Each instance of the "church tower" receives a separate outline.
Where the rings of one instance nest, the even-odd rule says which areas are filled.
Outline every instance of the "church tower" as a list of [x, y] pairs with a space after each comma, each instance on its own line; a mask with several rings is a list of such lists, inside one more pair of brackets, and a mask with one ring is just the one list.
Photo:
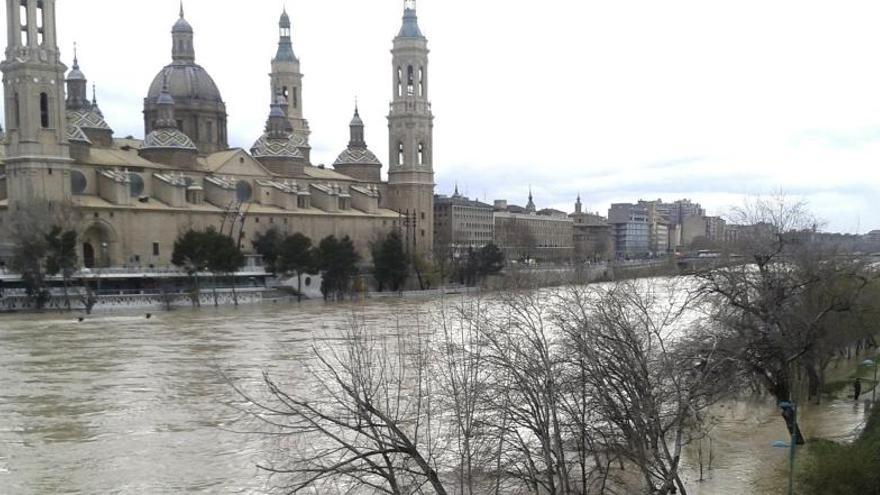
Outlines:
[[59, 202], [70, 199], [70, 163], [65, 109], [64, 78], [66, 67], [61, 63], [56, 39], [55, 0], [7, 0], [7, 22], [8, 40], [5, 59], [0, 66], [4, 75], [5, 119], [7, 124], [5, 160], [10, 211], [25, 208], [37, 201]]
[[277, 94], [281, 94], [287, 102], [285, 110], [297, 145], [309, 164], [310, 148], [308, 141], [310, 133], [308, 121], [303, 117], [303, 75], [300, 69], [300, 62], [295, 54], [292, 46], [291, 21], [285, 9], [280, 17], [278, 50], [271, 64], [272, 71], [270, 75], [271, 82], [270, 91], [270, 101], [274, 101]]
[[404, 216], [406, 230], [404, 238], [408, 246], [414, 245], [419, 253], [430, 256], [433, 246], [434, 178], [433, 165], [433, 118], [428, 90], [428, 53], [427, 40], [420, 30], [418, 24], [415, 0], [407, 0], [404, 7], [403, 26], [393, 42], [392, 57], [393, 95], [389, 117], [389, 177], [387, 205]]

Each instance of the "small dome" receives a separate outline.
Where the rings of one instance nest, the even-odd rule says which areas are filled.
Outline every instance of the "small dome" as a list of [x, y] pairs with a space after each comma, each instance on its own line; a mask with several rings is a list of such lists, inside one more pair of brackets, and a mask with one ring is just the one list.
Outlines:
[[172, 33], [193, 33], [193, 29], [192, 27], [185, 18], [181, 16], [174, 25], [172, 29]]
[[363, 121], [360, 117], [358, 109], [356, 108], [354, 115], [351, 122], [350, 121], [350, 126], [358, 126], [362, 127], [364, 126], [364, 122]]
[[334, 167], [341, 165], [381, 165], [381, 163], [374, 153], [372, 153], [369, 149], [365, 148], [360, 149], [356, 148], [348, 148], [340, 154], [334, 163]]
[[412, 38], [423, 39], [425, 38], [419, 28], [416, 10], [413, 8], [406, 8], [404, 12], [403, 24], [398, 35], [399, 38]]
[[176, 129], [170, 128], [161, 128], [155, 130], [148, 134], [144, 140], [143, 145], [141, 149], [176, 149], [197, 151], [196, 146], [190, 138], [182, 132]]
[[79, 80], [84, 81], [87, 79], [84, 75], [80, 70], [78, 64], [74, 64], [70, 71], [68, 73], [66, 79], [69, 81], [74, 81]]
[[80, 110], [68, 110], [67, 115], [68, 123], [79, 128], [90, 129], [111, 130], [111, 128], [100, 114], [91, 108], [88, 108]]
[[304, 159], [304, 155], [300, 150], [298, 144], [298, 139], [292, 135], [288, 138], [280, 139], [272, 139], [265, 134], [256, 141], [251, 149], [251, 155], [256, 158], [275, 158]]
[[178, 104], [185, 104], [186, 100], [195, 100], [217, 102], [223, 102], [217, 85], [204, 68], [194, 63], [184, 64], [176, 63], [167, 66], [158, 73], [151, 84], [147, 98], [153, 101], [158, 99], [162, 90], [164, 79], [167, 75], [167, 81], [169, 93]]

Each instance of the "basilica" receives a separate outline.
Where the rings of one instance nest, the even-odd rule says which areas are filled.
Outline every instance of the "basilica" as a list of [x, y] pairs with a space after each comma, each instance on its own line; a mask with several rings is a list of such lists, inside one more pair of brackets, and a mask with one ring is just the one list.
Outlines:
[[[143, 101], [144, 139], [118, 138], [103, 115], [75, 53], [69, 71], [60, 57], [56, 39], [55, 0], [24, 0], [7, 3], [8, 45], [2, 65], [6, 122], [0, 168], [0, 221], [10, 226], [18, 215], [38, 208], [71, 210], [78, 235], [78, 257], [84, 268], [136, 267], [151, 268], [169, 266], [174, 242], [183, 230], [213, 227], [241, 239], [242, 248], [249, 252], [254, 236], [273, 227], [284, 233], [300, 232], [317, 241], [329, 235], [350, 236], [363, 256], [369, 257], [368, 243], [396, 228], [411, 248], [428, 255], [433, 243], [434, 178], [432, 156], [433, 115], [428, 95], [428, 43], [418, 24], [415, 0], [405, 2], [401, 29], [392, 42], [392, 91], [389, 116], [388, 181], [382, 181], [382, 162], [366, 145], [364, 126], [356, 108], [350, 124], [350, 140], [331, 168], [311, 164], [309, 139], [311, 131], [304, 110], [304, 80], [291, 38], [291, 21], [286, 11], [280, 16], [278, 50], [271, 59], [271, 72], [265, 102], [268, 115], [264, 129], [254, 129], [254, 144], [247, 150], [227, 146], [227, 113], [219, 86], [196, 58], [195, 30], [184, 14], [183, 4], [171, 30], [171, 60], [150, 82]], [[13, 242], [6, 229], [0, 228], [0, 244]]]

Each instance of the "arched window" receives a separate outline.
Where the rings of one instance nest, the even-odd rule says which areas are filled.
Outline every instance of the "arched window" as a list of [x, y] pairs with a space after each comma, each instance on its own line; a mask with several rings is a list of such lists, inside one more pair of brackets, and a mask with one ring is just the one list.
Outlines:
[[43, 45], [44, 41], [44, 24], [45, 20], [44, 9], [44, 3], [41, 1], [37, 3], [36, 19], [37, 25], [37, 41], [39, 45]]
[[25, 3], [20, 6], [20, 10], [21, 36], [21, 43], [25, 46], [29, 45], [29, 35], [28, 22], [27, 7]]
[[398, 165], [403, 165], [405, 160], [404, 153], [405, 149], [404, 148], [404, 144], [400, 141], [398, 148]]
[[49, 127], [49, 104], [48, 97], [47, 93], [40, 93], [40, 107], [41, 125], [44, 129]]
[[425, 71], [423, 67], [422, 66], [419, 70], [419, 96], [421, 97], [425, 95]]
[[414, 92], [414, 71], [413, 66], [409, 65], [407, 72], [407, 96], [413, 96]]
[[419, 143], [418, 148], [418, 165], [424, 165], [425, 163], [425, 148], [423, 143]]
[[289, 100], [289, 90], [287, 86], [283, 86], [282, 90], [282, 94], [285, 99]]
[[293, 87], [291, 92], [293, 108], [298, 108], [298, 89], [297, 87]]
[[400, 67], [398, 67], [397, 70], [397, 96], [402, 96], [402, 71]]

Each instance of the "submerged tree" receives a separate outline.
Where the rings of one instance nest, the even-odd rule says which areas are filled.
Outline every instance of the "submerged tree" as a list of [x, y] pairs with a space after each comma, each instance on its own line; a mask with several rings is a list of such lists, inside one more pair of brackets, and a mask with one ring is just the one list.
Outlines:
[[289, 275], [295, 274], [297, 278], [297, 296], [299, 301], [302, 301], [302, 279], [303, 275], [316, 270], [316, 253], [312, 246], [312, 240], [299, 232], [284, 238], [280, 246], [277, 260], [278, 270], [282, 273]]
[[[708, 268], [697, 275], [703, 292], [713, 304], [712, 317], [718, 325], [713, 330], [721, 350], [755, 376], [781, 404], [794, 401], [795, 378], [800, 369], [806, 373], [812, 390], [818, 393], [822, 364], [827, 355], [838, 350], [824, 345], [834, 341], [828, 337], [841, 330], [828, 325], [846, 315], [856, 315], [864, 309], [858, 304], [873, 276], [859, 257], [831, 249], [812, 241], [817, 224], [803, 203], [792, 202], [783, 196], [769, 199], [758, 199], [733, 212], [733, 221], [741, 225], [737, 239], [728, 246], [728, 263]], [[790, 431], [801, 444], [804, 440], [791, 415], [783, 408], [783, 416]]]
[[329, 236], [321, 241], [317, 249], [317, 265], [322, 274], [322, 282], [321, 289], [325, 299], [335, 298], [340, 299], [350, 292], [352, 279], [358, 274], [357, 264], [360, 259], [349, 236], [339, 239], [334, 236]]
[[401, 238], [397, 231], [393, 231], [382, 240], [374, 244], [372, 251], [374, 266], [374, 276], [378, 284], [379, 291], [382, 292], [386, 287], [394, 292], [402, 291], [409, 274], [409, 266], [406, 252]]
[[280, 270], [277, 264], [282, 252], [282, 242], [286, 239], [275, 226], [262, 233], [258, 234], [252, 243], [255, 251], [262, 257], [267, 271], [273, 274]]
[[192, 302], [193, 306], [200, 306], [200, 292], [199, 273], [207, 270], [210, 256], [210, 246], [204, 242], [204, 236], [202, 232], [191, 229], [184, 233], [175, 241], [172, 256], [172, 263], [176, 266], [182, 269], [192, 278], [193, 282]]
[[71, 307], [69, 293], [70, 280], [77, 268], [78, 259], [76, 251], [77, 237], [77, 233], [72, 230], [65, 231], [59, 226], [54, 226], [46, 236], [47, 253], [46, 266], [46, 271], [48, 275], [56, 275], [60, 273], [63, 279], [64, 292], [66, 308], [70, 311]]

